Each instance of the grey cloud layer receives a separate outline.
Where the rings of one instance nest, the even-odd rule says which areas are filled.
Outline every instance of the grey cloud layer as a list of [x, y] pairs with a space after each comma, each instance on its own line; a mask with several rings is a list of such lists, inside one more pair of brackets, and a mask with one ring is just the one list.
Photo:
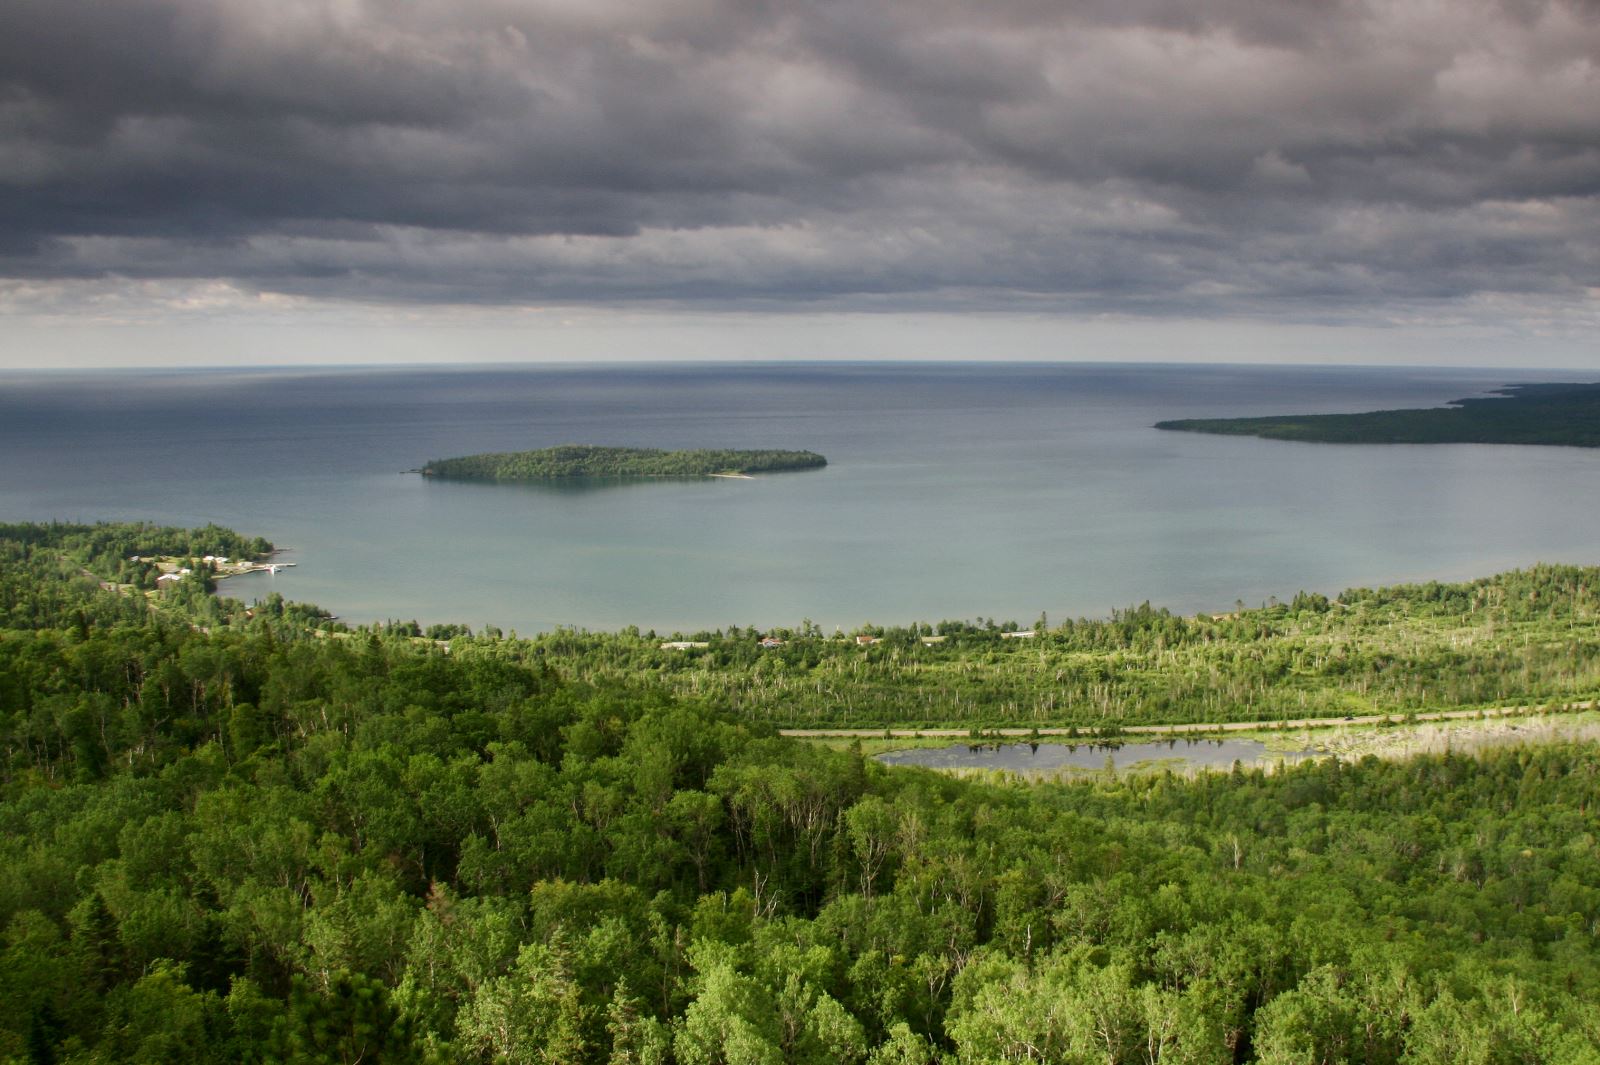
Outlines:
[[1134, 0], [844, 0], [762, 3], [745, 0], [420, 0], [402, 5], [343, 0], [9, 0], [0, 10], [0, 273], [15, 278], [223, 278], [264, 290], [367, 299], [465, 302], [672, 301], [716, 305], [810, 302], [846, 306], [1062, 307], [1147, 312], [1292, 312], [1504, 293], [1590, 300], [1600, 269], [1600, 6], [1578, 2]]

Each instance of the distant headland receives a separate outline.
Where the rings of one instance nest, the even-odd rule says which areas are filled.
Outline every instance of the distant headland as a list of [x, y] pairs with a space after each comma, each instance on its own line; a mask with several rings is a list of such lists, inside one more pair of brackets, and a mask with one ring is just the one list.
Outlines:
[[481, 454], [429, 461], [420, 471], [423, 475], [443, 479], [510, 482], [560, 480], [570, 478], [626, 478], [735, 476], [819, 468], [828, 464], [823, 456], [809, 451], [765, 450], [671, 450], [565, 445], [529, 451]]
[[1497, 391], [1494, 396], [1460, 399], [1443, 408], [1391, 410], [1349, 414], [1292, 415], [1214, 419], [1186, 419], [1157, 422], [1157, 429], [1299, 441], [1341, 443], [1478, 443], [1600, 447], [1600, 383], [1516, 384]]

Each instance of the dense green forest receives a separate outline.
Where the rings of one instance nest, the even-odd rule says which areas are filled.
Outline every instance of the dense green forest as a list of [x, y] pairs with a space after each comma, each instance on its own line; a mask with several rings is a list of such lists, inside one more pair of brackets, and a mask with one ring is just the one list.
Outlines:
[[[1114, 613], [1109, 619], [1035, 623], [1032, 637], [1007, 637], [1018, 625], [983, 621], [866, 629], [867, 645], [850, 635], [827, 636], [809, 624], [770, 633], [736, 629], [692, 634], [690, 641], [706, 647], [670, 647], [652, 634], [560, 631], [532, 638], [532, 647], [558, 670], [583, 679], [608, 682], [647, 674], [681, 695], [709, 698], [751, 719], [786, 727], [864, 726], [963, 727], [1074, 725], [1079, 727], [1321, 717], [1587, 700], [1600, 694], [1600, 569], [1546, 565], [1471, 582], [1347, 590], [1333, 600], [1315, 593], [1221, 616], [1181, 617], [1146, 604]], [[774, 636], [778, 646], [761, 646], [762, 635]]]
[[1246, 435], [1285, 440], [1344, 443], [1478, 443], [1600, 447], [1600, 383], [1584, 384], [1523, 384], [1502, 389], [1497, 397], [1478, 397], [1458, 400], [1443, 408], [1394, 410], [1347, 414], [1293, 415], [1220, 419], [1187, 419], [1158, 422], [1155, 428], [1227, 435]]
[[[206, 594], [198, 572], [163, 597], [101, 587], [81, 531], [32, 526], [0, 541], [0, 952], [0, 1062], [472, 1062], [897, 1065], [1005, 1063], [1600, 1062], [1599, 762], [1593, 745], [1545, 745], [1402, 761], [1322, 762], [1183, 778], [1164, 773], [1055, 784], [951, 778], [780, 738], [717, 694], [676, 691], [647, 670], [579, 678], [538, 642], [459, 636], [446, 644], [399, 626], [312, 629], [320, 611], [271, 599], [253, 609]], [[1574, 574], [1554, 569], [1460, 589], [1499, 591], [1501, 624], [1555, 624], [1546, 600]], [[1374, 606], [1428, 617], [1416, 590], [1368, 593]]]
[[567, 445], [543, 449], [509, 453], [491, 453], [430, 461], [421, 471], [424, 475], [454, 480], [531, 481], [570, 478], [657, 477], [694, 477], [721, 474], [748, 474], [818, 468], [827, 465], [824, 456], [808, 451], [756, 450], [666, 450]]

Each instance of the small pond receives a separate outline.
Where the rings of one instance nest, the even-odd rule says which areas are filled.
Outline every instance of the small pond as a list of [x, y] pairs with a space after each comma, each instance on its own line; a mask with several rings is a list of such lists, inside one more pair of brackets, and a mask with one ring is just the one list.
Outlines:
[[1227, 769], [1236, 761], [1246, 766], [1259, 762], [1296, 761], [1316, 754], [1308, 751], [1268, 754], [1265, 744], [1256, 740], [1207, 738], [1133, 742], [1110, 745], [1088, 743], [964, 741], [945, 747], [924, 747], [882, 753], [876, 756], [883, 763], [943, 769], [984, 768], [1026, 773], [1067, 773], [1105, 769], [1108, 757], [1116, 770], [1160, 768], [1187, 769]]

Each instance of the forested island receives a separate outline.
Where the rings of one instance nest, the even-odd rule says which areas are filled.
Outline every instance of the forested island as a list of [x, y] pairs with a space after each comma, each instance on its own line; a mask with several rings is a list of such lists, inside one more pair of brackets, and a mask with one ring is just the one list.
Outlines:
[[424, 476], [458, 480], [533, 481], [581, 478], [703, 477], [721, 475], [745, 475], [826, 467], [826, 458], [811, 451], [769, 450], [670, 450], [565, 445], [537, 450], [503, 453], [490, 453], [430, 461], [420, 470]]
[[1157, 422], [1158, 429], [1300, 441], [1340, 443], [1479, 443], [1600, 447], [1600, 384], [1514, 384], [1491, 396], [1460, 399], [1443, 408], [1394, 410], [1346, 414], [1294, 415], [1215, 419], [1185, 419]]
[[[765, 649], [751, 632], [709, 633], [686, 653], [639, 632], [523, 639], [408, 623], [349, 628], [274, 595], [254, 607], [206, 593], [202, 564], [164, 592], [142, 588], [130, 558], [228, 553], [259, 544], [219, 529], [0, 526], [0, 1012], [0, 1062], [495, 1062], [594, 1065], [998, 1065], [1002, 1063], [1593, 1063], [1600, 1040], [1600, 763], [1594, 743], [1559, 743], [1393, 760], [1323, 761], [1186, 777], [1163, 771], [1040, 784], [884, 766], [861, 755], [774, 736], [780, 692], [751, 701], [769, 670], [837, 688], [862, 720], [901, 687], [944, 691], [960, 707], [993, 675], [1006, 690], [1155, 691], [1168, 671], [1173, 704], [1141, 703], [1144, 721], [1228, 703], [1177, 697], [1240, 677], [1241, 693], [1339, 691], [1389, 706], [1548, 692], [1594, 696], [1599, 570], [1550, 566], [1470, 583], [1349, 592], [1191, 620], [1140, 607], [1108, 620], [1036, 625], [1025, 639], [1003, 624], [951, 623], [942, 642], [919, 627], [834, 639], [804, 625]], [[668, 653], [693, 661], [698, 681], [659, 666]]]

